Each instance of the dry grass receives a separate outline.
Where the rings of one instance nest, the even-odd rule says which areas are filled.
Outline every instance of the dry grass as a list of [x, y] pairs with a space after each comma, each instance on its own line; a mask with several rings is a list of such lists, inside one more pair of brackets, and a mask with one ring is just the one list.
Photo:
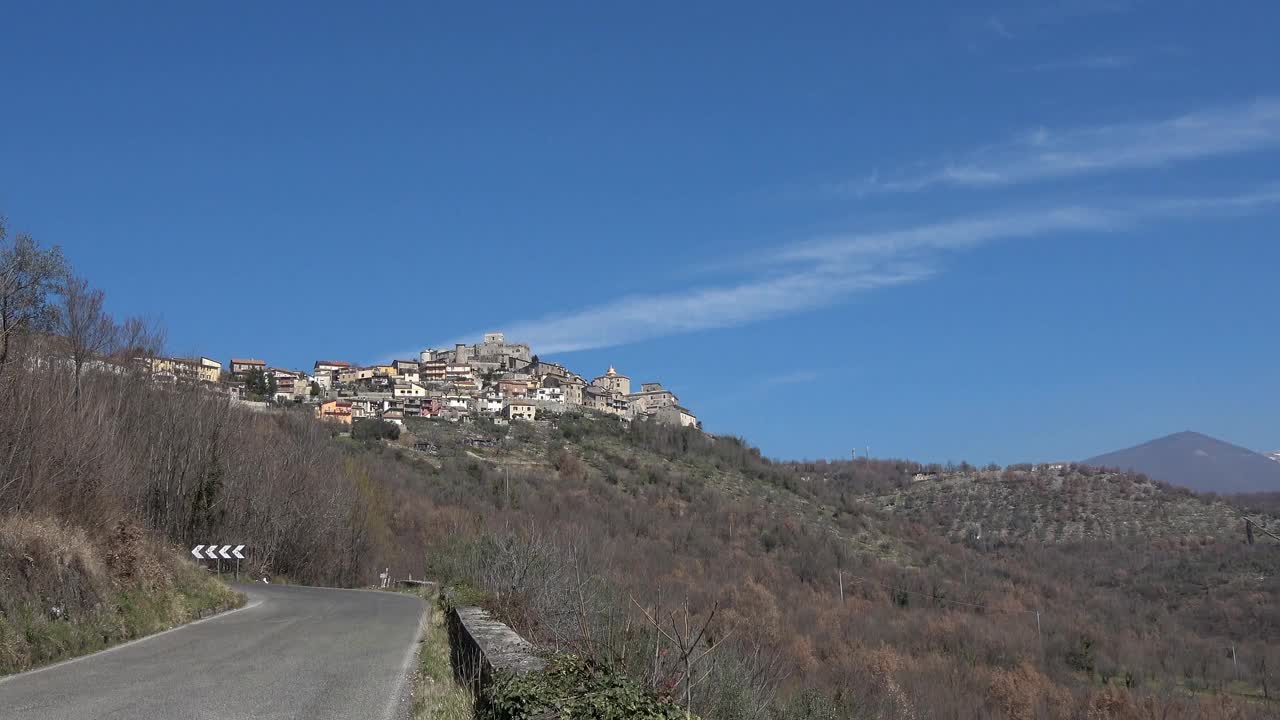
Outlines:
[[469, 692], [455, 682], [451, 668], [449, 639], [444, 626], [444, 613], [432, 605], [427, 611], [429, 615], [425, 630], [419, 646], [418, 671], [415, 679], [413, 713], [414, 720], [466, 720], [473, 717], [473, 700]]
[[51, 519], [16, 516], [0, 520], [0, 608], [40, 601], [73, 612], [96, 605], [102, 599], [97, 593], [108, 585], [109, 579], [103, 553], [95, 548], [84, 531]]
[[95, 651], [187, 622], [203, 615], [243, 604], [243, 598], [134, 527], [120, 524], [110, 536], [96, 541], [83, 530], [49, 518], [13, 516], [0, 519], [0, 674], [16, 672]]

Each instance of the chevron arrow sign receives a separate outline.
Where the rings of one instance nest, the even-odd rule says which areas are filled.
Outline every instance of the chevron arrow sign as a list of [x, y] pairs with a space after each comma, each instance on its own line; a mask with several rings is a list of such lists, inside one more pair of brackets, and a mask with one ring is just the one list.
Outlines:
[[196, 545], [190, 552], [196, 559], [213, 559], [211, 560], [224, 559], [228, 560], [235, 559], [243, 559], [246, 557], [242, 553], [245, 547], [243, 544], [234, 546], [230, 545], [225, 545], [219, 546], [218, 544], [206, 545]]

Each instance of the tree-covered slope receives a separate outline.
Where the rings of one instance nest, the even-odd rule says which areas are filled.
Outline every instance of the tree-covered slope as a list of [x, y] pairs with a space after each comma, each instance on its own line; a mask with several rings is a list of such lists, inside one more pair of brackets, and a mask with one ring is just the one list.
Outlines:
[[[1274, 544], [1248, 545], [1233, 507], [1130, 475], [1072, 467], [983, 471], [965, 467], [915, 480], [923, 468], [911, 462], [776, 463], [736, 439], [653, 425], [572, 416], [500, 429], [477, 424], [411, 423], [400, 447], [377, 450], [405, 469], [404, 486], [427, 498], [445, 530], [430, 539], [430, 574], [483, 589], [495, 610], [535, 639], [628, 668], [661, 688], [680, 689], [680, 669], [644, 660], [645, 614], [659, 603], [683, 619], [685, 597], [695, 622], [714, 615], [713, 627], [728, 638], [707, 662], [695, 709], [706, 717], [829, 717], [827, 713], [897, 717], [1079, 717], [1109, 706], [1119, 718], [1152, 707], [1169, 717], [1263, 717], [1280, 639], [1280, 557]], [[1236, 666], [1220, 649], [1236, 646]]]

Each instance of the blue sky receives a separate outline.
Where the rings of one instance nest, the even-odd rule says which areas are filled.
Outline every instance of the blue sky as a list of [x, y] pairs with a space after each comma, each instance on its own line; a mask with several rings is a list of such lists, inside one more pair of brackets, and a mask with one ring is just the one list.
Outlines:
[[326, 4], [8, 4], [0, 9], [0, 209], [14, 228], [63, 247], [79, 270], [105, 289], [114, 311], [161, 318], [173, 353], [263, 357], [275, 365], [308, 367], [319, 357], [371, 362], [499, 329], [591, 377], [612, 363], [638, 381], [663, 380], [715, 431], [741, 434], [776, 458], [840, 457], [868, 444], [876, 456], [1003, 462], [1084, 457], [1189, 428], [1260, 450], [1280, 449], [1280, 304], [1277, 300], [1280, 202], [1280, 6], [1270, 3], [1080, 1], [1076, 2], [807, 4], [655, 3], [606, 8], [594, 3], [469, 7]]

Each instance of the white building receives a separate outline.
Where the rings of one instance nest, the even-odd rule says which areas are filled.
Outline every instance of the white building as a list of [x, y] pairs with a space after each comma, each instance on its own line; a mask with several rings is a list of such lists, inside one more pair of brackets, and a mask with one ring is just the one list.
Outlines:
[[502, 413], [504, 405], [503, 399], [495, 395], [480, 396], [475, 398], [475, 407], [476, 411], [483, 414], [496, 415]]
[[427, 396], [427, 389], [423, 386], [415, 382], [406, 382], [398, 381], [394, 384], [392, 393], [395, 398], [421, 398]]
[[445, 370], [445, 375], [444, 380], [447, 382], [454, 382], [465, 381], [474, 382], [475, 376], [473, 368], [468, 365], [448, 365]]
[[542, 401], [553, 402], [559, 404], [565, 404], [565, 396], [562, 387], [539, 387], [535, 393], [535, 399]]
[[318, 360], [314, 363], [313, 374], [313, 379], [322, 389], [326, 393], [330, 392], [337, 383], [339, 373], [352, 367], [349, 363], [344, 361]]

